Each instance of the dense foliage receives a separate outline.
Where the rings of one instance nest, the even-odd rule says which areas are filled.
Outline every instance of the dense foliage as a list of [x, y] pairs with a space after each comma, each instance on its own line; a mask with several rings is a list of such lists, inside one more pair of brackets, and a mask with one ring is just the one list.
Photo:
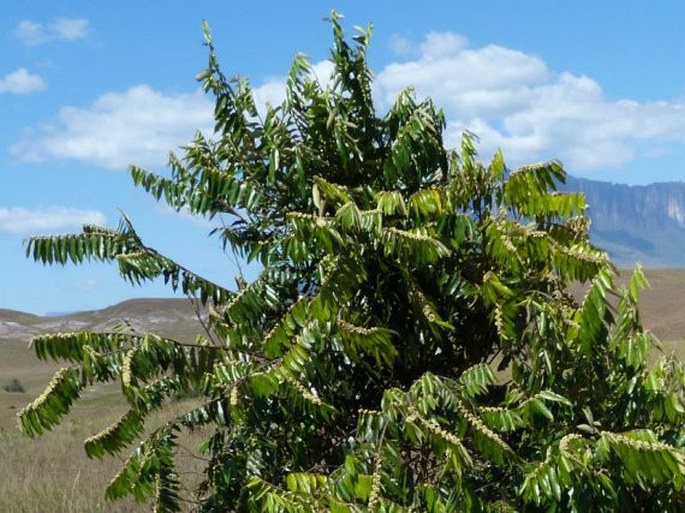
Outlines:
[[[375, 111], [366, 54], [370, 33], [362, 30], [350, 41], [345, 39], [338, 15], [332, 15], [334, 71], [329, 82], [318, 83], [304, 57], [298, 55], [288, 75], [284, 102], [260, 115], [247, 81], [226, 78], [220, 71], [208, 33], [209, 68], [197, 78], [215, 98], [216, 133], [209, 139], [199, 133], [180, 158], [171, 157], [168, 177], [132, 167], [133, 182], [174, 208], [222, 221], [215, 232], [223, 244], [264, 269], [252, 284], [239, 279], [237, 293], [212, 283], [146, 246], [126, 218], [116, 230], [86, 225], [80, 234], [31, 238], [27, 253], [43, 264], [115, 260], [123, 277], [135, 284], [158, 277], [209, 305], [208, 332], [189, 345], [151, 334], [81, 332], [37, 337], [32, 343], [39, 358], [68, 361], [44, 393], [19, 413], [22, 429], [33, 437], [55, 426], [87, 386], [117, 380], [131, 409], [116, 423], [85, 441], [86, 453], [95, 458], [124, 451], [144, 435], [106, 491], [112, 500], [130, 494], [153, 501], [159, 512], [181, 508], [174, 456], [178, 431], [211, 425], [204, 481], [197, 491], [198, 511], [340, 512], [461, 511], [682, 511], [685, 504], [685, 413], [683, 364], [669, 357], [648, 365], [652, 336], [642, 329], [637, 304], [644, 277], [638, 268], [625, 291], [614, 287], [614, 270], [606, 255], [591, 245], [583, 195], [555, 191], [566, 175], [557, 161], [510, 169], [498, 152], [487, 166], [477, 159], [471, 136], [465, 134], [459, 151], [444, 148], [444, 117], [430, 100], [417, 100], [411, 90], [403, 91], [383, 116]], [[145, 418], [181, 393], [200, 396], [200, 406], [146, 433]], [[585, 282], [588, 291], [579, 302], [568, 291], [572, 283]]]

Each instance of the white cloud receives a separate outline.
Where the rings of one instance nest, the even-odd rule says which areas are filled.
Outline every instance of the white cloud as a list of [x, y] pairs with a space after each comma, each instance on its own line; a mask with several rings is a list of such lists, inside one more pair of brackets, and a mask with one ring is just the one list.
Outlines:
[[653, 146], [674, 142], [685, 142], [685, 103], [681, 100], [642, 103], [626, 99], [613, 101], [606, 98], [599, 84], [590, 77], [551, 71], [540, 57], [495, 45], [471, 49], [464, 37], [452, 33], [430, 33], [418, 47], [419, 56], [406, 62], [388, 64], [377, 75], [374, 93], [385, 109], [389, 106], [399, 91], [408, 86], [414, 86], [419, 98], [430, 97], [444, 110], [448, 121], [447, 142], [456, 146], [463, 130], [467, 129], [479, 135], [481, 155], [486, 159], [498, 146], [503, 149], [508, 162], [518, 164], [538, 159], [561, 158], [573, 170], [605, 169], [625, 163], [641, 153], [653, 152]]
[[45, 89], [46, 85], [42, 78], [38, 75], [31, 73], [24, 68], [20, 68], [0, 78], [0, 93], [7, 93], [19, 95], [29, 94], [39, 90]]
[[520, 52], [493, 45], [476, 50], [467, 48], [465, 39], [454, 35], [433, 33], [428, 35], [425, 42], [420, 45], [421, 56], [417, 59], [402, 63], [389, 64], [377, 75], [376, 86], [380, 101], [388, 106], [401, 90], [410, 85], [415, 87], [420, 95], [432, 97], [438, 105], [460, 113], [461, 116], [479, 114], [487, 112], [499, 113], [518, 110], [529, 99], [532, 86], [545, 82], [550, 74], [542, 60]]
[[334, 70], [334, 67], [332, 62], [328, 60], [324, 60], [317, 63], [314, 63], [311, 67], [311, 73], [314, 78], [323, 85], [329, 84], [331, 80], [331, 76]]
[[408, 37], [402, 36], [398, 34], [392, 34], [388, 42], [388, 45], [392, 53], [399, 56], [404, 56], [410, 54], [414, 49], [411, 41]]
[[[189, 142], [198, 129], [208, 136], [213, 134], [213, 105], [211, 99], [200, 91], [190, 94], [165, 95], [143, 84], [118, 93], [108, 93], [101, 96], [87, 108], [63, 107], [59, 112], [56, 119], [39, 127], [26, 129], [18, 141], [10, 147], [11, 155], [22, 162], [41, 162], [51, 160], [75, 160], [111, 169], [124, 169], [130, 164], [151, 168], [166, 165], [169, 152]], [[267, 104], [279, 105], [285, 98], [285, 78], [274, 78], [253, 90], [258, 111], [263, 114]], [[331, 62], [323, 61], [312, 66], [312, 74], [324, 83], [329, 80], [333, 67]]]
[[31, 20], [24, 20], [18, 23], [14, 31], [14, 36], [22, 43], [29, 46], [35, 46], [58, 40], [72, 41], [84, 38], [88, 35], [90, 26], [88, 20], [80, 18], [58, 18], [46, 24], [35, 22]]
[[276, 106], [282, 103], [285, 98], [285, 78], [277, 77], [269, 80], [260, 86], [253, 89], [254, 100], [258, 111], [261, 115], [265, 114], [267, 105]]
[[[419, 98], [430, 97], [445, 111], [447, 119], [446, 142], [452, 146], [458, 147], [463, 130], [469, 130], [479, 137], [481, 154], [485, 160], [501, 147], [510, 166], [543, 159], [560, 158], [575, 171], [598, 169], [619, 165], [634, 158], [643, 143], [659, 143], [677, 140], [685, 142], [685, 116], [681, 116], [684, 106], [677, 102], [642, 103], [626, 100], [610, 101], [605, 98], [599, 83], [586, 76], [578, 76], [568, 72], [554, 73], [539, 57], [496, 45], [471, 49], [463, 36], [450, 33], [430, 33], [414, 50], [404, 47], [405, 41], [400, 41], [400, 49], [405, 55], [414, 52], [419, 56], [404, 62], [387, 64], [377, 75], [374, 85], [374, 95], [382, 110], [389, 107], [402, 89], [413, 86]], [[266, 103], [277, 104], [284, 98], [285, 77], [277, 77], [254, 89], [260, 112]], [[328, 60], [313, 65], [315, 74], [323, 82], [328, 81], [333, 66]]]
[[[481, 156], [486, 160], [499, 146], [511, 166], [543, 159], [560, 158], [572, 172], [603, 170], [623, 164], [639, 156], [653, 155], [674, 143], [685, 143], [685, 100], [639, 102], [629, 99], [611, 100], [606, 97], [599, 83], [587, 76], [551, 70], [540, 57], [497, 45], [472, 48], [463, 36], [451, 33], [431, 33], [411, 51], [400, 44], [406, 60], [388, 64], [377, 73], [373, 92], [381, 111], [388, 108], [403, 88], [413, 85], [419, 98], [430, 97], [445, 111], [447, 122], [446, 142], [457, 147], [463, 129], [479, 135]], [[86, 108], [64, 107], [51, 124], [28, 130], [10, 150], [20, 160], [73, 159], [109, 168], [122, 168], [131, 163], [152, 167], [164, 165], [168, 151], [188, 142], [196, 129], [212, 134], [212, 107], [210, 99], [199, 94], [165, 95], [146, 86], [138, 86], [123, 92], [105, 94]], [[276, 77], [253, 89], [258, 109], [263, 114], [266, 104], [277, 105], [284, 99], [285, 77]], [[323, 83], [328, 82], [333, 67], [329, 60], [313, 64], [313, 74]]]
[[87, 36], [89, 31], [89, 21], [85, 19], [68, 19], [60, 18], [62, 19], [57, 19], [52, 23], [49, 26], [50, 31], [59, 39], [71, 41], [83, 38]]
[[213, 129], [212, 116], [212, 104], [202, 93], [167, 95], [160, 93], [145, 85], [140, 85], [119, 93], [109, 93], [102, 95], [88, 108], [62, 107], [55, 122], [25, 131], [19, 141], [10, 148], [11, 155], [20, 160], [35, 162], [50, 160], [76, 160], [111, 169], [122, 169], [131, 164], [150, 167], [165, 165], [169, 152], [188, 142], [198, 129], [211, 134]]
[[453, 33], [446, 33], [430, 32], [426, 37], [424, 42], [420, 46], [420, 51], [424, 58], [429, 59], [439, 59], [444, 57], [448, 58], [466, 48], [468, 43], [467, 39], [461, 35]]
[[106, 221], [105, 215], [98, 211], [90, 210], [82, 210], [64, 207], [50, 207], [34, 209], [28, 209], [20, 207], [0, 207], [0, 231], [14, 233], [32, 233], [69, 227], [75, 227], [85, 224], [103, 225]]
[[45, 28], [42, 24], [27, 20], [22, 20], [17, 26], [14, 31], [14, 36], [26, 45], [38, 45], [47, 42], [48, 38]]

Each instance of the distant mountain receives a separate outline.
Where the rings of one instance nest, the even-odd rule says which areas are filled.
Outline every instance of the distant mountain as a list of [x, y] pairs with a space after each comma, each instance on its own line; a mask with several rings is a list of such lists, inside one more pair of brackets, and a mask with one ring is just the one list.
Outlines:
[[198, 310], [188, 299], [173, 299], [152, 298], [148, 299], [133, 299], [99, 310], [41, 317], [11, 310], [0, 309], [0, 341], [5, 340], [27, 341], [39, 334], [47, 332], [70, 332], [84, 330], [103, 332], [122, 329], [138, 334], [155, 333], [170, 337], [183, 342], [192, 342], [196, 336], [204, 333], [200, 319], [206, 316], [205, 310]]
[[568, 177], [564, 190], [583, 192], [589, 205], [588, 213], [592, 221], [591, 236], [594, 243], [609, 253], [615, 263], [621, 267], [632, 267], [638, 262], [649, 268], [661, 268], [668, 267], [685, 268], [685, 182], [656, 183], [644, 186], [632, 186]]

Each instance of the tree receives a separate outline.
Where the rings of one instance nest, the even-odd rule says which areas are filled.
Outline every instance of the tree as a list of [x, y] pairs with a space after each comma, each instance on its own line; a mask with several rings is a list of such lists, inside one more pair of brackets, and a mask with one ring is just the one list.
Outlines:
[[[321, 85], [303, 56], [297, 56], [288, 75], [284, 102], [260, 115], [246, 80], [227, 79], [220, 70], [208, 30], [209, 65], [197, 78], [215, 98], [216, 133], [209, 139], [199, 133], [180, 158], [171, 156], [168, 177], [132, 166], [133, 182], [172, 207], [223, 221], [213, 232], [225, 246], [264, 268], [252, 284], [239, 279], [235, 292], [206, 280], [144, 244], [126, 217], [115, 230], [87, 225], [80, 234], [30, 238], [26, 252], [37, 261], [49, 264], [97, 260], [117, 262], [122, 276], [134, 284], [158, 278], [209, 305], [208, 332], [191, 345], [158, 336], [84, 332], [42, 335], [32, 340], [37, 356], [71, 363], [57, 374], [44, 393], [19, 413], [22, 429], [32, 437], [54, 427], [86, 386], [118, 380], [130, 409], [114, 425], [84, 441], [89, 457], [121, 452], [143, 436], [106, 492], [112, 500], [131, 493], [140, 499], [152, 498], [158, 511], [179, 510], [178, 483], [174, 460], [177, 432], [210, 425], [213, 432], [204, 445], [207, 460], [198, 511], [348, 512], [367, 511], [683, 511], [685, 477], [684, 364], [668, 356], [650, 367], [647, 357], [655, 339], [640, 326], [637, 291], [646, 284], [639, 268], [624, 291], [614, 285], [615, 270], [605, 254], [591, 245], [583, 195], [555, 191], [566, 175], [557, 161], [509, 169], [498, 151], [488, 166], [477, 160], [472, 136], [465, 134], [459, 150], [447, 150], [443, 142], [444, 116], [429, 100], [417, 100], [412, 90], [403, 91], [384, 116], [374, 110], [366, 53], [371, 31], [359, 31], [349, 43], [334, 12], [331, 81]], [[202, 404], [145, 434], [145, 419], [180, 393], [197, 394]], [[568, 290], [572, 282], [586, 282], [587, 294], [578, 302]]]

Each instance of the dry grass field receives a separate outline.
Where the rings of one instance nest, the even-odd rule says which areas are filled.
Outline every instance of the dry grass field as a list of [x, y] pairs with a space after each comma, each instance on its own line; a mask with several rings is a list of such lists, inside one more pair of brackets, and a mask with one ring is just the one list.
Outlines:
[[[85, 438], [100, 430], [122, 413], [125, 407], [114, 386], [88, 391], [65, 422], [54, 431], [37, 440], [23, 438], [16, 428], [16, 411], [41, 392], [58, 366], [37, 361], [28, 347], [27, 336], [38, 333], [46, 320], [14, 312], [0, 311], [0, 324], [4, 323], [5, 331], [0, 333], [0, 386], [16, 378], [26, 391], [22, 393], [11, 393], [0, 390], [0, 512], [34, 513], [57, 512], [71, 513], [124, 512], [149, 511], [150, 507], [129, 500], [111, 504], [104, 499], [104, 489], [121, 464], [119, 458], [109, 458], [102, 461], [91, 461], [86, 456], [81, 443]], [[652, 287], [643, 292], [641, 303], [644, 324], [663, 341], [663, 351], [674, 352], [685, 361], [685, 270], [654, 270], [646, 273]], [[140, 300], [117, 305], [102, 311], [63, 317], [52, 323], [53, 329], [82, 326], [94, 327], [111, 325], [113, 319], [130, 318], [140, 326], [162, 330], [186, 340], [199, 332], [199, 327], [189, 314], [188, 305], [178, 301]], [[190, 471], [185, 477], [191, 482], [198, 477], [193, 473], [198, 464], [197, 459], [184, 453], [182, 467]], [[192, 452], [203, 438], [201, 433], [186, 436], [182, 443]], [[25, 327], [22, 337], [11, 337], [13, 322]], [[625, 281], [630, 273], [621, 274], [620, 280]]]
[[[87, 418], [76, 418], [67, 422], [52, 433], [34, 441], [27, 439], [14, 430], [0, 431], [0, 459], [3, 463], [0, 473], [0, 511], [32, 513], [53, 512], [116, 512], [146, 511], [132, 499], [112, 504], [104, 499], [103, 491], [109, 481], [115, 474], [121, 463], [118, 459], [110, 459], [103, 462], [88, 460], [83, 452], [82, 440], [98, 429]], [[100, 410], [107, 411], [107, 407], [103, 404]]]
[[[21, 435], [16, 428], [15, 411], [42, 390], [36, 379], [32, 379], [25, 394], [0, 392], [0, 404], [3, 408], [2, 423], [0, 430], [0, 512], [35, 513], [55, 512], [84, 513], [110, 512], [125, 513], [151, 510], [148, 505], [140, 504], [131, 499], [111, 503], [104, 498], [104, 490], [124, 462], [126, 453], [118, 457], [106, 457], [101, 461], [88, 459], [83, 448], [83, 440], [104, 428], [119, 417], [125, 410], [125, 405], [114, 386], [88, 392], [64, 422], [52, 432], [33, 440]], [[179, 467], [184, 469], [185, 474], [181, 476], [181, 481], [192, 486], [197, 480], [201, 462], [197, 458], [197, 449], [203, 438], [203, 433], [187, 433], [179, 439], [185, 449], [179, 454]], [[191, 405], [180, 403], [166, 412], [164, 416], [185, 411]], [[152, 417], [152, 425], [162, 423], [162, 414]]]
[[[125, 513], [151, 510], [148, 505], [138, 504], [132, 499], [112, 503], [105, 500], [104, 490], [121, 466], [127, 454], [119, 458], [110, 457], [98, 462], [88, 459], [83, 448], [83, 440], [106, 427], [123, 413], [126, 407], [116, 384], [87, 390], [65, 421], [52, 432], [34, 440], [23, 437], [17, 428], [16, 413], [28, 402], [40, 394], [60, 365], [38, 361], [28, 346], [28, 338], [45, 329], [67, 331], [76, 328], [103, 328], [129, 318], [139, 329], [150, 328], [187, 340], [200, 333], [193, 311], [185, 301], [171, 300], [136, 300], [103, 310], [50, 319], [33, 317], [15, 312], [0, 310], [0, 377], [0, 388], [16, 379], [24, 389], [23, 393], [0, 391], [0, 512], [17, 513]], [[178, 457], [183, 459], [180, 466], [188, 472], [181, 481], [193, 483], [197, 480], [198, 460], [185, 451]], [[203, 438], [202, 432], [183, 436], [181, 442], [190, 452], [195, 451]], [[184, 412], [188, 405], [179, 403], [175, 410]], [[159, 415], [152, 419], [153, 425], [164, 419]]]

